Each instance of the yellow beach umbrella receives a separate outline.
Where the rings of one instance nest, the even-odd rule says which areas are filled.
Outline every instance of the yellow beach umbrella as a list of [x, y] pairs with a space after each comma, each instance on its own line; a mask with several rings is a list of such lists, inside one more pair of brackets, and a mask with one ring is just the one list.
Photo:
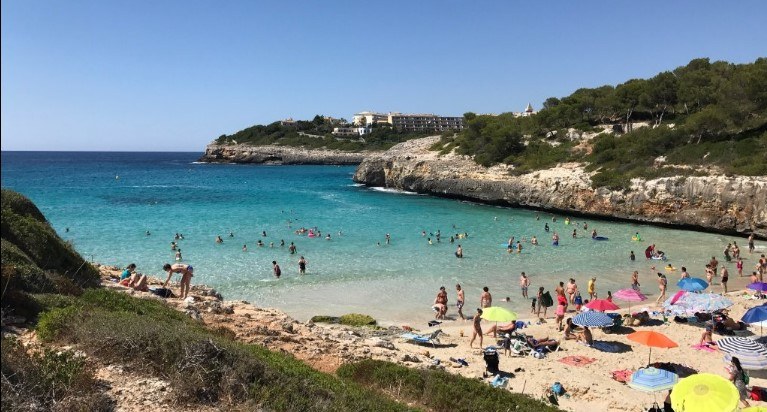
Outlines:
[[735, 411], [738, 405], [740, 397], [737, 389], [732, 382], [718, 375], [707, 373], [699, 373], [680, 380], [671, 392], [672, 409], [677, 412], [731, 412]]
[[517, 314], [504, 308], [494, 306], [483, 309], [483, 314], [482, 312], [481, 318], [489, 321], [502, 322], [509, 322], [517, 320]]

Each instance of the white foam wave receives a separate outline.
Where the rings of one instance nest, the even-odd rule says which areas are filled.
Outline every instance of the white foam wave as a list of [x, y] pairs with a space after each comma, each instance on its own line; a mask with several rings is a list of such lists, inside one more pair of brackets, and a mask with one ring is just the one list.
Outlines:
[[381, 187], [372, 187], [369, 189], [380, 192], [397, 194], [410, 195], [415, 195], [422, 196], [423, 194], [398, 189]]

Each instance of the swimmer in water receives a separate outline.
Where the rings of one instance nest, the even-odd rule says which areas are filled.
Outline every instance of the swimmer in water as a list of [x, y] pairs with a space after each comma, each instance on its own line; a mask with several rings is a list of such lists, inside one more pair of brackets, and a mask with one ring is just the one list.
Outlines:
[[572, 235], [573, 238], [577, 238], [577, 231], [578, 230], [574, 229]]
[[244, 244], [242, 248], [243, 253], [244, 252], [247, 252], [247, 245]]
[[549, 232], [550, 228], [549, 230], [548, 222], [547, 224], [546, 222], [544, 228], [545, 232]]
[[223, 243], [223, 239], [219, 236], [221, 235], [217, 236], [215, 242], [218, 243]]
[[531, 244], [533, 245], [537, 245], [539, 244], [537, 238], [534, 236], [532, 236], [531, 240]]
[[555, 231], [552, 237], [552, 243], [554, 246], [558, 246], [559, 244], [559, 237], [557, 233]]

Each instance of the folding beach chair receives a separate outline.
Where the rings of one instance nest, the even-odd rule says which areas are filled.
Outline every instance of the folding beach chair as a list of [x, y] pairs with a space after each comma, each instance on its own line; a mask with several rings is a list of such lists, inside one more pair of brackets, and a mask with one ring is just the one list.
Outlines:
[[438, 337], [442, 333], [442, 329], [438, 329], [428, 335], [423, 335], [410, 332], [404, 334], [400, 336], [407, 341], [412, 343], [423, 344], [430, 344], [434, 347], [436, 347], [436, 344], [440, 343]]

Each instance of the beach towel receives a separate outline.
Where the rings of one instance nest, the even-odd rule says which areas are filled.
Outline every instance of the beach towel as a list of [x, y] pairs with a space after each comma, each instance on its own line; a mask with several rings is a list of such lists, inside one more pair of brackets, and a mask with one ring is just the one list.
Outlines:
[[598, 350], [603, 352], [614, 353], [618, 353], [621, 349], [616, 345], [611, 344], [607, 342], [601, 341], [595, 341], [591, 347]]
[[553, 300], [550, 294], [550, 292], [546, 291], [541, 296], [541, 305], [544, 307], [549, 307], [553, 306]]
[[573, 366], [584, 366], [589, 364], [595, 361], [596, 359], [578, 355], [569, 356], [561, 359], [559, 361], [568, 365]]
[[625, 369], [621, 370], [618, 370], [611, 372], [612, 378], [618, 382], [627, 383], [630, 379], [634, 371], [633, 371], [629, 369]]
[[716, 350], [712, 348], [707, 345], [692, 345], [691, 347], [696, 350], [699, 350], [709, 352], [715, 352]]

